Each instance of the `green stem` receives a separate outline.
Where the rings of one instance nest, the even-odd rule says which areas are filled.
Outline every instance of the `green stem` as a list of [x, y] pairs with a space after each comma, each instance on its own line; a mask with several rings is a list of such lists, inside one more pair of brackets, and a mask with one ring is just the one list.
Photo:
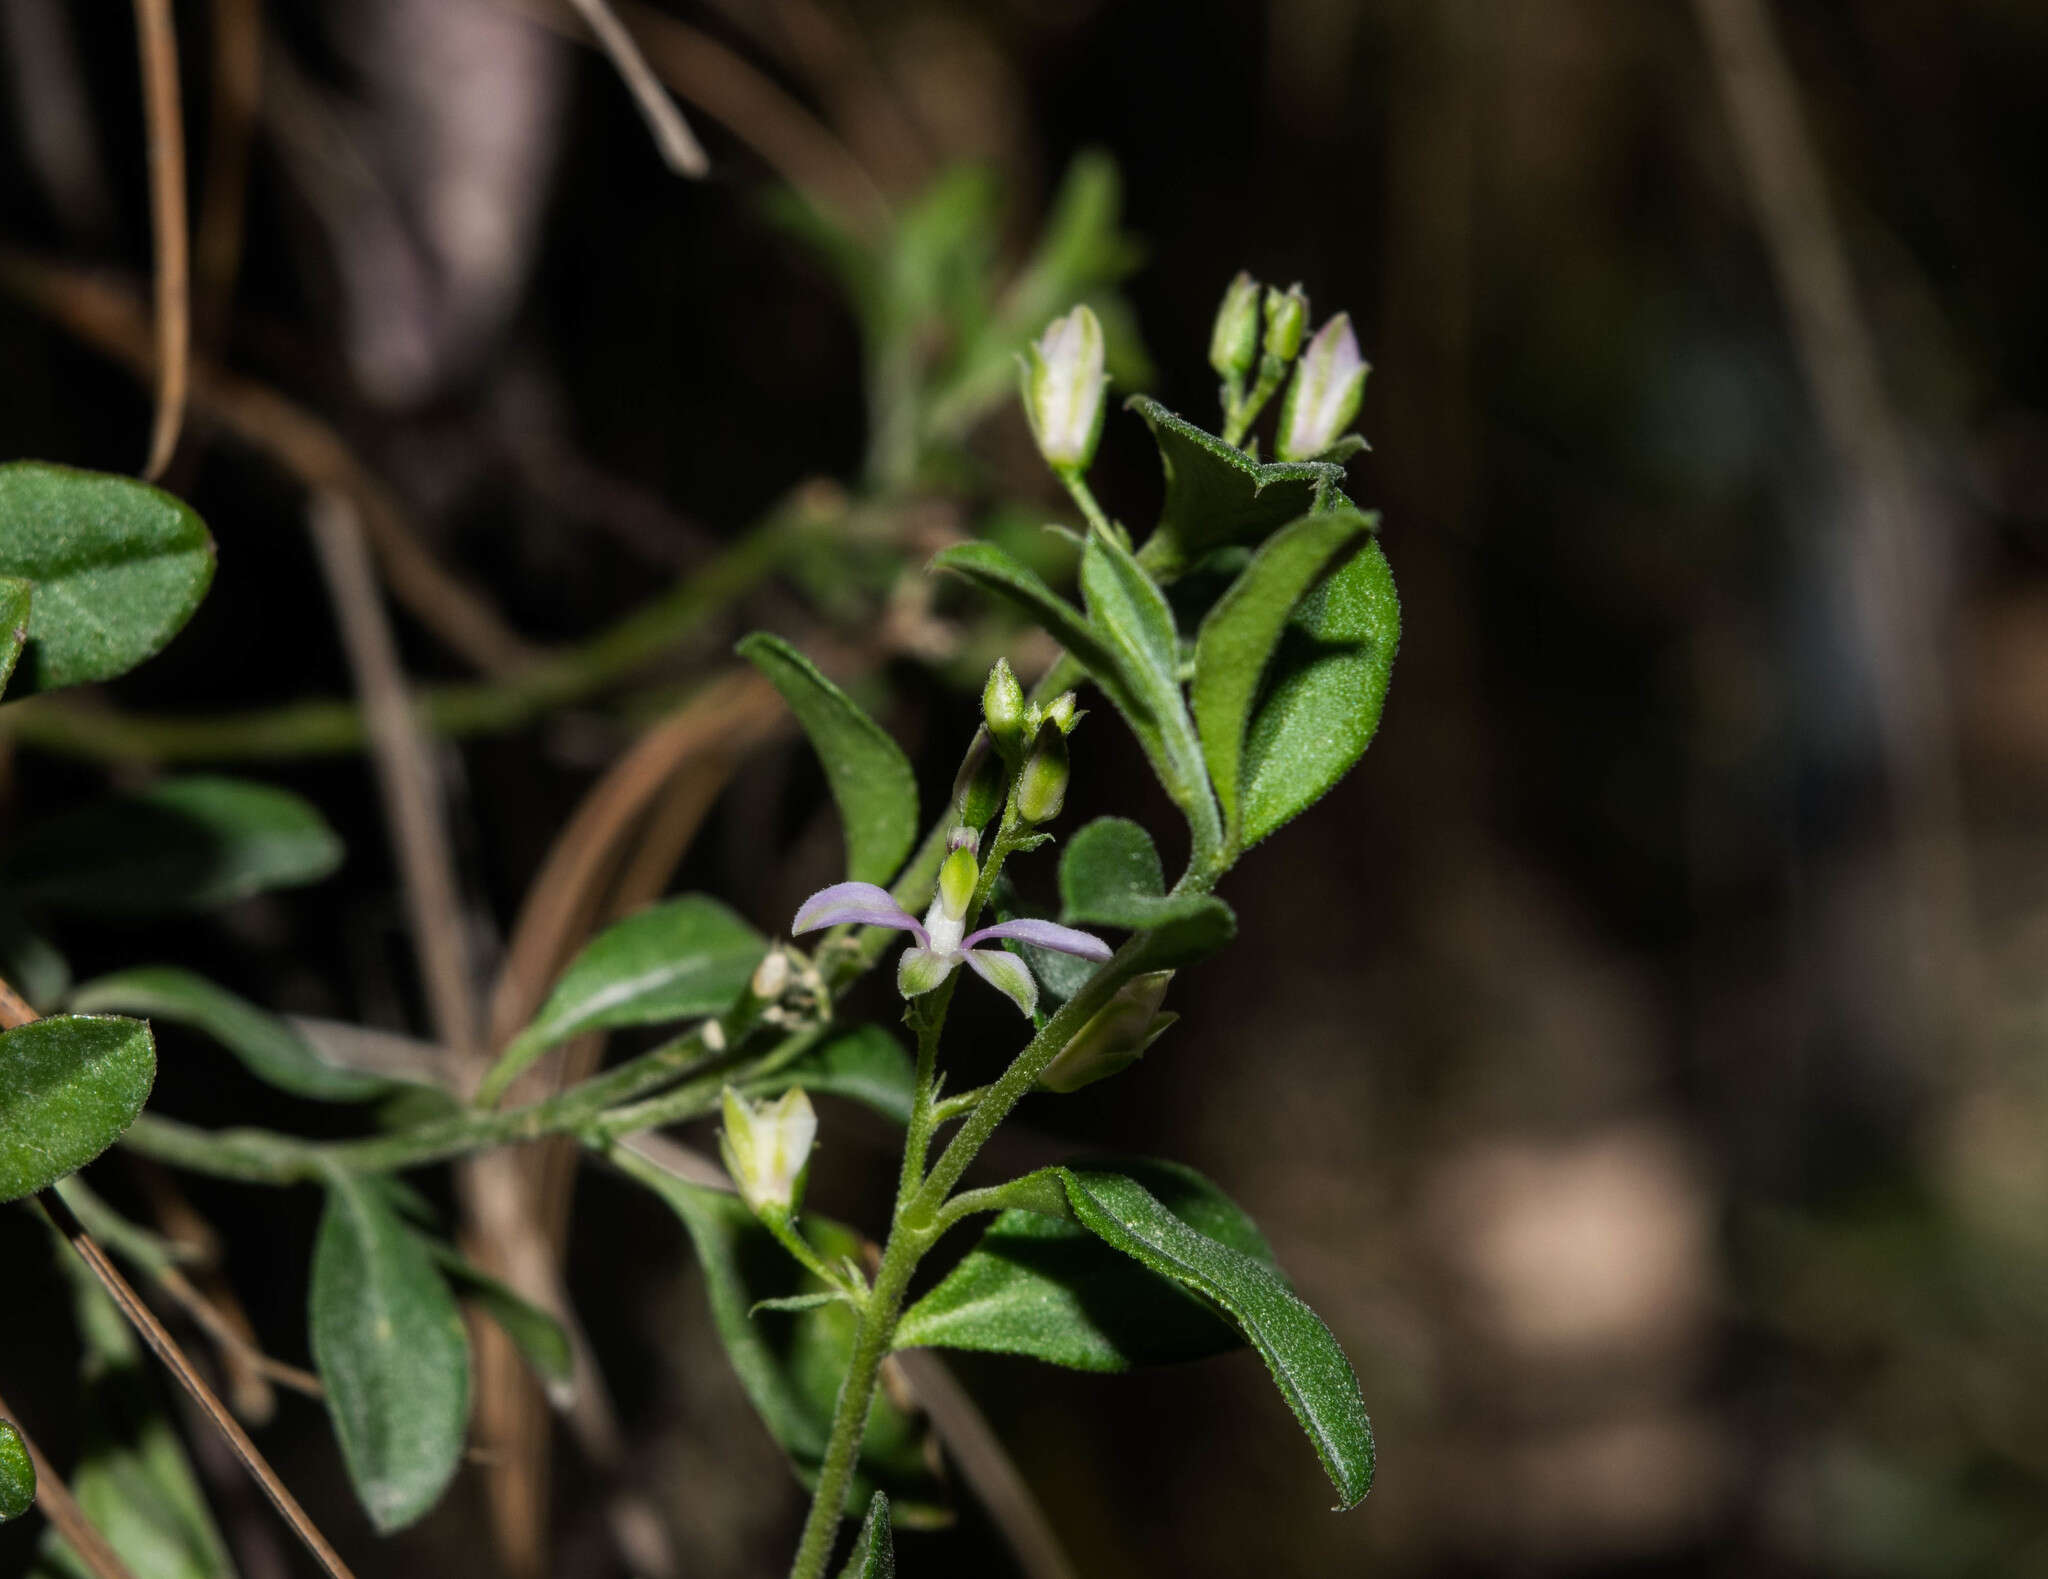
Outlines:
[[[816, 529], [845, 514], [837, 503], [828, 510], [808, 496], [770, 517], [687, 580], [586, 643], [560, 652], [506, 679], [419, 687], [416, 698], [425, 724], [439, 735], [465, 736], [510, 730], [556, 708], [582, 701], [649, 665], [772, 574], [815, 538]], [[26, 744], [103, 762], [273, 759], [348, 753], [365, 747], [363, 712], [353, 701], [314, 701], [247, 713], [187, 718], [142, 716], [35, 699], [8, 710], [5, 727]]]
[[1223, 435], [1224, 441], [1235, 447], [1241, 447], [1243, 438], [1280, 385], [1287, 371], [1287, 364], [1268, 352], [1261, 356], [1257, 377], [1249, 396], [1227, 413]]
[[1077, 469], [1060, 469], [1058, 475], [1090, 526], [1107, 534], [1111, 534], [1111, 525], [1108, 517], [1095, 498], [1082, 473]]

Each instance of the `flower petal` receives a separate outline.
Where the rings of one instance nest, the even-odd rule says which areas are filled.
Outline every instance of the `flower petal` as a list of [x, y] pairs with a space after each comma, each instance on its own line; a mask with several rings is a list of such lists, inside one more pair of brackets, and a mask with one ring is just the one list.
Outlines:
[[872, 883], [848, 881], [823, 888], [805, 900], [790, 925], [793, 935], [842, 924], [854, 924], [895, 928], [911, 932], [921, 944], [928, 940], [922, 924], [906, 911], [882, 888]]
[[917, 946], [905, 950], [899, 961], [898, 974], [898, 990], [906, 999], [922, 995], [941, 985], [958, 965], [962, 956], [959, 952], [938, 953], [922, 946]]
[[1038, 994], [1037, 983], [1023, 960], [1014, 954], [999, 949], [967, 950], [964, 956], [968, 964], [985, 980], [1009, 996], [1028, 1018], [1035, 1013]]
[[1107, 943], [1091, 934], [1048, 921], [1028, 918], [1004, 922], [978, 930], [963, 940], [963, 947], [971, 948], [988, 939], [1012, 939], [1099, 962], [1109, 960], [1114, 952]]

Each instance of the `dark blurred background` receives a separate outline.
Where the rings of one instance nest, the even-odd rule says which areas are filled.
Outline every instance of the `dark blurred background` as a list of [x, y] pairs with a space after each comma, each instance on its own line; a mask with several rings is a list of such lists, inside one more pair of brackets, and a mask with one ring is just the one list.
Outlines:
[[[1382, 512], [1406, 624], [1383, 729], [1351, 780], [1232, 875], [1240, 940], [1173, 990], [1183, 1022], [1128, 1076], [1024, 1109], [1005, 1162], [1105, 1146], [1185, 1158], [1242, 1201], [1355, 1360], [1379, 1436], [1377, 1488], [1344, 1516], [1253, 1355], [1111, 1380], [970, 1357], [957, 1362], [1085, 1575], [2048, 1574], [2048, 316], [2048, 9], [2024, 0], [1283, 0], [1198, 6], [1081, 0], [668, 0], [683, 102], [714, 166], [700, 183], [665, 169], [614, 70], [541, 0], [337, 0], [265, 7], [239, 248], [207, 271], [204, 208], [220, 167], [224, 46], [252, 36], [253, 4], [188, 0], [178, 14], [200, 245], [200, 353], [324, 418], [452, 570], [532, 643], [573, 641], [649, 599], [807, 480], [856, 481], [867, 448], [862, 332], [833, 273], [770, 210], [786, 180], [867, 183], [891, 207], [961, 160], [995, 173], [1015, 255], [1078, 152], [1110, 154], [1145, 261], [1124, 287], [1162, 399], [1213, 425], [1208, 317], [1239, 266], [1351, 312], [1373, 364], [1351, 493]], [[567, 1277], [609, 1375], [632, 1462], [690, 1576], [779, 1572], [802, 1501], [719, 1356], [683, 1237], [654, 1200], [594, 1173], [582, 1185]], [[125, 7], [0, 0], [0, 225], [6, 247], [142, 300], [151, 254], [134, 36]], [[67, 931], [78, 975], [150, 958], [189, 963], [276, 1008], [421, 1029], [393, 868], [367, 763], [343, 755], [228, 765], [302, 790], [349, 839], [341, 876], [198, 927]], [[114, 690], [126, 709], [211, 714], [349, 691], [293, 474], [200, 407], [168, 481], [205, 514], [221, 545], [214, 595], [166, 657]], [[631, 736], [632, 710], [593, 702], [445, 754], [481, 947], [502, 938], [560, 823]], [[130, 471], [146, 448], [148, 391], [68, 321], [11, 287], [0, 300], [0, 452]], [[724, 895], [770, 931], [831, 868], [835, 841], [815, 769], [786, 741], [746, 760], [675, 880]], [[425, 1525], [385, 1545], [368, 1537], [317, 1409], [288, 1397], [262, 1439], [363, 1574], [495, 1573], [478, 1465]], [[189, 1183], [266, 1346], [301, 1360], [311, 1197]], [[975, 714], [948, 603], [867, 684], [937, 796]], [[973, 433], [956, 486], [920, 480], [962, 531], [998, 501], [1064, 516], [1007, 405]], [[340, 1122], [268, 1099], [203, 1042], [168, 1038], [157, 1107], [205, 1121]], [[813, 1203], [877, 1228], [894, 1165], [881, 1123], [830, 1104]], [[148, 764], [95, 765], [25, 741], [0, 755], [0, 828], [14, 830]], [[557, 1438], [550, 1573], [620, 1574], [602, 1480]], [[68, 1354], [53, 1275], [0, 1370], [62, 1458]], [[1166, 809], [1106, 709], [1079, 737], [1071, 816]], [[967, 1495], [952, 1531], [900, 1541], [911, 1575], [1017, 1571]], [[1137, 420], [1111, 417], [1097, 490], [1129, 522], [1157, 507], [1157, 461]], [[250, 1579], [300, 1570], [232, 1473], [203, 1458]], [[815, 632], [817, 589], [764, 589], [677, 660], [696, 673], [747, 623]], [[430, 630], [400, 614], [408, 667], [423, 679], [470, 672]], [[40, 1256], [30, 1224], [0, 1230], [10, 1268]], [[963, 1020], [963, 1066], [1008, 1023]]]

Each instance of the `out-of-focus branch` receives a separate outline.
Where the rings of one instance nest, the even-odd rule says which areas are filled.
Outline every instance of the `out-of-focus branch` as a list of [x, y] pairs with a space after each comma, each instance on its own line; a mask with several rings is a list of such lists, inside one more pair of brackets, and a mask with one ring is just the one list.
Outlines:
[[149, 455], [143, 475], [154, 481], [168, 468], [182, 426], [189, 372], [190, 334], [190, 281], [185, 183], [185, 153], [179, 91], [177, 49], [170, 0], [134, 0], [142, 74], [154, 246], [156, 403]]
[[1864, 643], [1902, 825], [1901, 854], [1914, 975], [1922, 1004], [1939, 1023], [1969, 1012], [1975, 966], [1963, 817], [1936, 611], [1923, 536], [1929, 503], [1911, 471], [1905, 433], [1886, 395], [1873, 334], [1863, 313], [1822, 168], [1801, 111], [1797, 85], [1763, 0], [1694, 0], [1752, 204], [1776, 276], [1806, 381], [1837, 468], [1856, 533], [1853, 591], [1861, 608]]
[[666, 164], [679, 175], [699, 179], [709, 172], [709, 160], [700, 144], [648, 64], [632, 34], [624, 27], [606, 0], [568, 0], [612, 62], [630, 92]]
[[115, 1550], [88, 1518], [4, 1397], [0, 1397], [0, 1416], [12, 1422], [28, 1452], [36, 1475], [35, 1506], [41, 1510], [52, 1526], [90, 1570], [95, 1579], [136, 1579]]
[[383, 609], [373, 566], [350, 504], [334, 493], [314, 495], [308, 520], [362, 703], [375, 766], [396, 853], [423, 983], [437, 1039], [461, 1065], [481, 1058], [480, 1023], [451, 844], [447, 834], [438, 781], [401, 666], [396, 641]]
[[[487, 674], [509, 675], [529, 667], [538, 651], [506, 626], [487, 602], [444, 569], [418, 540], [395, 497], [362, 464], [323, 420], [266, 386], [227, 372], [201, 359], [192, 364], [191, 397], [197, 411], [270, 456], [309, 488], [337, 491], [354, 501], [397, 601], [450, 648]], [[0, 286], [146, 380], [158, 362], [149, 326], [137, 300], [123, 288], [68, 268], [10, 252], [0, 252]]]
[[210, 18], [213, 49], [206, 164], [194, 250], [194, 315], [200, 347], [218, 347], [225, 334], [243, 250], [249, 162], [261, 86], [263, 26], [260, 0], [211, 0]]

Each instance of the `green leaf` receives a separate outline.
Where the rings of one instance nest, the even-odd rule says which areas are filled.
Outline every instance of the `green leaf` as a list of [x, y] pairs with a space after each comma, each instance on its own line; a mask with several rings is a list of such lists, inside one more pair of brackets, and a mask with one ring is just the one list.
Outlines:
[[68, 1015], [43, 1019], [0, 1033], [0, 1203], [32, 1194], [93, 1160], [116, 1140], [140, 1112], [150, 1093], [155, 1073], [154, 1049], [148, 1025], [129, 1018]]
[[213, 544], [199, 516], [170, 494], [128, 478], [26, 461], [0, 465], [0, 575], [27, 580], [35, 585], [27, 639], [11, 689], [15, 697], [113, 678], [158, 652], [184, 625], [206, 593], [215, 567]]
[[71, 973], [68, 962], [50, 942], [34, 930], [4, 896], [0, 895], [0, 977], [8, 981], [33, 1006], [42, 1012], [54, 1008], [70, 989]]
[[0, 576], [0, 696], [4, 694], [27, 637], [31, 606], [32, 584], [16, 578]]
[[470, 1353], [459, 1310], [428, 1251], [376, 1193], [351, 1175], [332, 1178], [314, 1249], [309, 1308], [311, 1347], [350, 1480], [378, 1530], [386, 1534], [416, 1521], [438, 1501], [459, 1465], [467, 1427], [470, 1389]]
[[[734, 1372], [771, 1435], [786, 1453], [800, 1482], [813, 1487], [822, 1461], [839, 1384], [850, 1361], [857, 1315], [841, 1300], [802, 1312], [751, 1311], [759, 1302], [819, 1291], [824, 1285], [797, 1266], [735, 1195], [687, 1183], [627, 1149], [612, 1154], [621, 1167], [659, 1193], [683, 1221], [704, 1272], [713, 1320]], [[944, 1517], [944, 1494], [924, 1458], [924, 1431], [877, 1389], [845, 1510], [851, 1517], [879, 1489], [887, 1489], [900, 1512], [931, 1523]], [[858, 1252], [857, 1236], [813, 1214], [805, 1214], [802, 1230], [827, 1261]]]
[[[893, 1343], [899, 1348], [930, 1346], [1024, 1355], [1079, 1370], [1110, 1372], [1201, 1358], [1244, 1346], [1241, 1334], [1208, 1304], [1117, 1251], [1071, 1219], [1013, 1207], [997, 1216], [971, 1254], [901, 1317]], [[1100, 1162], [1142, 1181], [1174, 1216], [1213, 1239], [1270, 1265], [1272, 1255], [1254, 1223], [1214, 1185], [1192, 1169], [1160, 1160], [1119, 1158]], [[1019, 1180], [1020, 1187], [1042, 1178], [1054, 1185], [1049, 1198], [1066, 1211], [1063, 1169]]]
[[803, 728], [821, 762], [842, 819], [847, 853], [847, 877], [852, 880], [886, 883], [903, 863], [919, 833], [917, 789], [911, 767], [894, 740], [787, 642], [765, 633], [754, 633], [738, 643], [737, 652], [760, 669], [782, 695]]
[[511, 1043], [479, 1089], [478, 1100], [488, 1106], [546, 1049], [591, 1030], [702, 1018], [724, 1012], [740, 997], [767, 951], [767, 942], [727, 906], [703, 895], [687, 895], [650, 906], [600, 932], [568, 966], [535, 1019]]
[[895, 1037], [879, 1024], [865, 1024], [825, 1042], [779, 1070], [744, 1084], [741, 1089], [751, 1097], [774, 1096], [794, 1085], [812, 1094], [832, 1093], [857, 1101], [901, 1125], [909, 1123], [915, 1083], [914, 1063]]
[[71, 996], [71, 1007], [82, 1012], [111, 1012], [165, 1020], [204, 1032], [232, 1053], [254, 1076], [279, 1089], [312, 1100], [346, 1102], [367, 1100], [393, 1093], [398, 1083], [329, 1064], [286, 1020], [268, 1013], [190, 971], [168, 966], [149, 966], [117, 972], [81, 985]]
[[573, 1398], [575, 1365], [572, 1345], [565, 1329], [554, 1317], [499, 1280], [471, 1264], [454, 1249], [426, 1235], [416, 1235], [437, 1266], [503, 1330], [525, 1356], [557, 1404]]
[[272, 786], [222, 777], [196, 776], [162, 780], [138, 793], [115, 798], [41, 824], [20, 841], [0, 869], [0, 882], [15, 898], [100, 916], [137, 917], [211, 909], [264, 890], [308, 884], [328, 876], [342, 860], [342, 843], [314, 808], [298, 795]]
[[1377, 518], [1346, 508], [1302, 517], [1272, 536], [1202, 622], [1197, 645], [1191, 694], [1201, 745], [1229, 833], [1234, 839], [1242, 825], [1239, 789], [1246, 736], [1260, 681], [1294, 610], [1334, 560], [1359, 535], [1374, 529]]
[[884, 1493], [877, 1491], [872, 1499], [847, 1563], [841, 1571], [840, 1579], [895, 1579], [892, 1524], [889, 1503]]
[[1157, 444], [1166, 478], [1166, 494], [1157, 530], [1162, 546], [1146, 545], [1146, 561], [1159, 573], [1175, 573], [1192, 565], [1210, 551], [1228, 544], [1254, 543], [1303, 514], [1343, 502], [1344, 467], [1324, 462], [1259, 464], [1218, 437], [1201, 430], [1149, 397], [1135, 396], [1125, 403], [1145, 420]]
[[11, 1422], [0, 1418], [0, 1523], [22, 1516], [33, 1505], [36, 1486], [35, 1470], [19, 1431]]
[[[1150, 1272], [1223, 1311], [1262, 1356], [1347, 1507], [1369, 1491], [1373, 1470], [1373, 1438], [1355, 1373], [1327, 1327], [1293, 1292], [1242, 1215], [1196, 1175], [1155, 1164], [1111, 1170], [1044, 1169], [1062, 1187], [1073, 1222]], [[898, 1346], [929, 1344], [1032, 1355], [1077, 1368], [1107, 1370], [1200, 1352], [1204, 1327], [1171, 1305], [1133, 1319], [1134, 1290], [1104, 1286], [1060, 1230], [1063, 1220], [1047, 1217], [1026, 1225], [1027, 1213], [1013, 1211], [1000, 1216], [975, 1252], [901, 1319]], [[1166, 1199], [1153, 1192], [1169, 1179], [1175, 1182]]]
[[1063, 921], [1071, 925], [1098, 924], [1154, 933], [1143, 960], [1147, 969], [1174, 968], [1214, 953], [1234, 937], [1235, 919], [1227, 904], [1211, 895], [1167, 895], [1161, 863], [1151, 838], [1141, 826], [1124, 818], [1104, 817], [1087, 824], [1072, 837], [1063, 856], [1059, 873]]
[[1308, 593], [1289, 618], [1245, 739], [1240, 786], [1243, 847], [1254, 845], [1326, 794], [1361, 756], [1377, 729], [1399, 640], [1400, 609], [1390, 568], [1377, 542], [1367, 540], [1347, 562]]
[[[81, 1457], [69, 1485], [83, 1512], [139, 1579], [232, 1579], [235, 1570], [180, 1439], [165, 1414], [161, 1395], [125, 1320], [85, 1265], [67, 1250], [60, 1250], [60, 1264], [72, 1289], [76, 1324], [82, 1343], [83, 1394], [78, 1411], [84, 1427]], [[43, 1544], [53, 1565], [82, 1579], [95, 1575], [52, 1533]]]

